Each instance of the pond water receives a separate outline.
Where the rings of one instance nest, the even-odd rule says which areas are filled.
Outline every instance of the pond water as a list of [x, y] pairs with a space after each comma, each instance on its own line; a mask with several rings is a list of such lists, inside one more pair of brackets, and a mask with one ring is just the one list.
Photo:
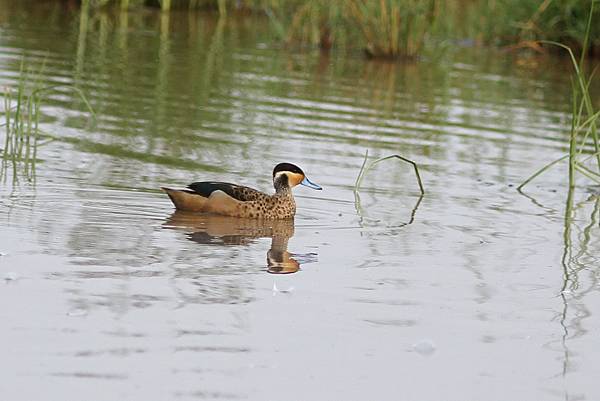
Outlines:
[[[570, 95], [569, 64], [548, 55], [524, 60], [511, 53], [481, 49], [454, 49], [410, 64], [367, 61], [358, 53], [324, 52], [275, 46], [266, 20], [251, 15], [219, 20], [212, 14], [172, 12], [170, 16], [147, 10], [120, 14], [105, 10], [81, 15], [78, 8], [46, 2], [16, 2], [0, 1], [0, 86], [16, 86], [22, 58], [44, 85], [76, 85], [85, 93], [96, 115], [94, 119], [77, 93], [64, 86], [51, 91], [42, 105], [41, 136], [34, 170], [8, 163], [3, 166], [0, 188], [0, 350], [0, 400], [64, 399], [127, 400], [172, 399], [399, 400], [600, 400], [599, 374], [600, 286], [599, 197], [595, 188], [582, 180], [576, 196], [573, 220], [565, 224], [566, 166], [559, 164], [520, 193], [514, 188], [541, 165], [565, 154], [569, 124]], [[160, 185], [182, 186], [198, 180], [223, 180], [271, 191], [271, 168], [282, 160], [298, 164], [324, 191], [296, 188], [297, 214], [294, 222], [267, 223], [175, 213]], [[411, 166], [392, 159], [376, 165], [364, 178], [358, 203], [352, 190], [367, 148], [372, 159], [398, 153], [419, 163], [426, 193], [421, 200]]]

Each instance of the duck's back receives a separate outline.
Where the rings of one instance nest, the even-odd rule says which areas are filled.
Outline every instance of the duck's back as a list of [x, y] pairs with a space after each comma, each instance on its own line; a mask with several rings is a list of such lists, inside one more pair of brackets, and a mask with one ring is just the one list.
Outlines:
[[242, 202], [264, 200], [270, 196], [255, 189], [248, 187], [230, 183], [209, 181], [210, 182], [196, 182], [188, 185], [188, 189], [192, 190], [194, 193], [206, 198], [210, 197], [213, 192], [217, 191], [221, 191], [233, 198]]

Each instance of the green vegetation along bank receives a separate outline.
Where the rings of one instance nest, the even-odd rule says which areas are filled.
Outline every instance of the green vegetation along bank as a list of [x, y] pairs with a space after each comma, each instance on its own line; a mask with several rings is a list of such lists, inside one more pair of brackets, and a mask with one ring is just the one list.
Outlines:
[[[148, 7], [160, 8], [166, 12], [173, 10], [212, 10], [223, 15], [234, 12], [252, 12], [266, 15], [280, 39], [292, 45], [311, 45], [326, 48], [360, 48], [369, 56], [390, 58], [414, 56], [420, 54], [425, 46], [442, 44], [492, 45], [531, 49], [535, 51], [543, 51], [538, 40], [550, 40], [560, 42], [578, 50], [585, 46], [586, 25], [593, 2], [597, 3], [591, 19], [596, 22], [600, 13], [600, 2], [595, 0], [354, 0], [104, 0], [61, 0], [73, 4], [79, 3], [86, 9], [115, 7], [132, 12]], [[593, 22], [589, 38], [589, 54], [600, 54], [600, 23]]]

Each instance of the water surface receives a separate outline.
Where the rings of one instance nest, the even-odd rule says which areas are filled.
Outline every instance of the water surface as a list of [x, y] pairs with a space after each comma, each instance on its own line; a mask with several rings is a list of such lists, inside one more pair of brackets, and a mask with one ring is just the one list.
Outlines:
[[[41, 140], [34, 174], [26, 175], [22, 165], [5, 165], [0, 188], [0, 319], [3, 323], [0, 399], [290, 399], [416, 399], [420, 400], [597, 399], [599, 304], [599, 199], [596, 190], [582, 180], [571, 225], [564, 223], [566, 166], [549, 171], [520, 195], [514, 187], [542, 164], [564, 154], [569, 123], [570, 88], [568, 63], [547, 56], [521, 66], [516, 55], [484, 49], [458, 49], [411, 64], [365, 61], [360, 54], [321, 53], [275, 46], [266, 20], [248, 16], [219, 20], [210, 14], [100, 11], [81, 16], [78, 9], [53, 4], [1, 1], [0, 6], [0, 86], [15, 86], [22, 57], [47, 85], [72, 85], [84, 90], [97, 117], [92, 118], [83, 101], [69, 87], [57, 87], [44, 102]], [[293, 223], [265, 223], [175, 214], [170, 201], [157, 188], [200, 180], [224, 180], [269, 190], [273, 165], [283, 161], [299, 164], [325, 191], [295, 190], [299, 213]], [[398, 153], [419, 162], [427, 193], [421, 200], [411, 167], [394, 161], [383, 162], [365, 176], [358, 205], [352, 189], [367, 148], [373, 158]]]

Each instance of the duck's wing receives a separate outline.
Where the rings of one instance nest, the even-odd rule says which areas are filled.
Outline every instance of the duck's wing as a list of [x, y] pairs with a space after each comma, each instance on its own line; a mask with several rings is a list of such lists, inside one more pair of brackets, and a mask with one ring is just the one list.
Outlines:
[[263, 199], [269, 196], [257, 190], [252, 188], [224, 182], [214, 182], [196, 182], [191, 184], [186, 187], [197, 194], [207, 198], [215, 191], [220, 190], [236, 200], [244, 202], [249, 201], [255, 201]]

